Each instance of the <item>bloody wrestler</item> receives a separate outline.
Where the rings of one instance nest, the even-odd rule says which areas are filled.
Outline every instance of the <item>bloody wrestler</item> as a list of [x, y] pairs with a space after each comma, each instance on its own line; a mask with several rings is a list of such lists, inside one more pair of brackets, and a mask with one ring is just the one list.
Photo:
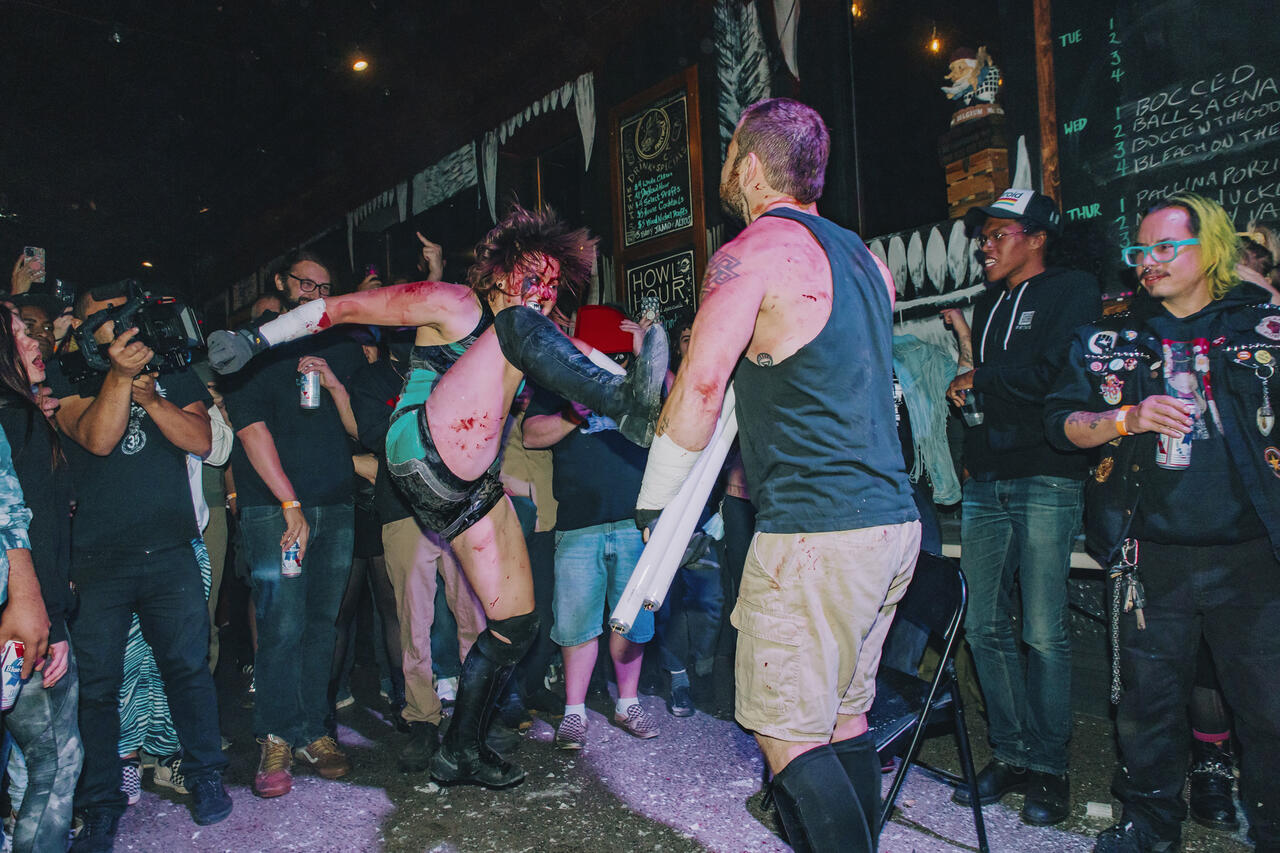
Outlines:
[[880, 766], [864, 715], [873, 701], [881, 648], [896, 607], [913, 573], [920, 541], [920, 527], [895, 426], [891, 352], [893, 281], [856, 235], [817, 215], [829, 147], [828, 131], [816, 111], [790, 99], [771, 99], [747, 107], [729, 145], [719, 188], [726, 211], [747, 223], [746, 230], [719, 250], [708, 266], [688, 352], [659, 420], [637, 505], [638, 525], [670, 502], [713, 430], [732, 373], [745, 474], [758, 517], [731, 623], [739, 630], [735, 672], [737, 720], [754, 735], [774, 776], [775, 801], [793, 848], [816, 851], [874, 850], [880, 801]]
[[452, 722], [431, 762], [431, 776], [438, 781], [504, 788], [523, 781], [524, 771], [484, 744], [495, 703], [512, 669], [537, 635], [530, 563], [516, 515], [498, 479], [504, 422], [525, 375], [566, 397], [614, 418], [626, 437], [646, 447], [651, 440], [667, 363], [667, 338], [659, 323], [649, 329], [637, 364], [625, 376], [601, 354], [581, 352], [548, 318], [561, 291], [576, 297], [589, 278], [595, 241], [584, 229], [571, 230], [550, 211], [531, 212], [516, 206], [477, 246], [467, 285], [421, 282], [314, 300], [260, 327], [210, 335], [210, 362], [218, 372], [231, 372], [268, 347], [343, 323], [418, 327], [409, 372], [387, 436], [388, 469], [424, 526], [450, 541], [467, 578], [485, 607], [488, 624], [464, 662]]

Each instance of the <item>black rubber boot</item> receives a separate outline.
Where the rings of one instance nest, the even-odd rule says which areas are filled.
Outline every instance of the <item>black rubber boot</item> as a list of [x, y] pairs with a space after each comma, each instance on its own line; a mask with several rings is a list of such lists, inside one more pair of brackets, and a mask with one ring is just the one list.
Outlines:
[[470, 651], [463, 665], [452, 720], [439, 748], [430, 762], [431, 777], [442, 784], [474, 784], [497, 789], [509, 787], [520, 783], [525, 777], [524, 770], [505, 759], [484, 742], [499, 698], [515, 665], [500, 665], [483, 654], [478, 642]]
[[882, 807], [881, 786], [883, 773], [880, 760], [873, 740], [869, 732], [857, 737], [832, 743], [832, 748], [854, 790], [866, 820], [872, 840], [872, 850], [878, 846], [878, 832]]
[[841, 763], [829, 744], [808, 751], [793, 759], [773, 780], [775, 797], [782, 821], [794, 850], [811, 850], [815, 853], [868, 853], [873, 850], [873, 832], [869, 826], [856, 792]]
[[1193, 740], [1192, 753], [1192, 765], [1189, 775], [1189, 803], [1190, 815], [1194, 821], [1209, 828], [1234, 832], [1239, 826], [1233, 795], [1234, 776], [1232, 771], [1233, 761], [1231, 753], [1221, 745]]
[[625, 376], [616, 375], [594, 364], [542, 314], [524, 305], [501, 310], [495, 317], [494, 326], [502, 352], [507, 360], [543, 387], [613, 419], [624, 437], [643, 447], [648, 447], [652, 441], [669, 357], [667, 335], [659, 322], [651, 326], [645, 337], [641, 352]]

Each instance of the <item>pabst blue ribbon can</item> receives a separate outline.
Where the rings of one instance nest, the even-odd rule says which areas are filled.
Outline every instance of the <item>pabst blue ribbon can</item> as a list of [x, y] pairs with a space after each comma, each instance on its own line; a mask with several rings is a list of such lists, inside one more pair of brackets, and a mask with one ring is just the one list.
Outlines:
[[295, 541], [282, 555], [282, 576], [287, 578], [298, 577], [301, 573], [301, 566], [299, 556], [299, 544]]
[[300, 406], [304, 409], [318, 409], [320, 405], [320, 374], [317, 370], [300, 373], [298, 381], [300, 389]]
[[3, 653], [0, 657], [0, 678], [4, 678], [0, 688], [0, 710], [6, 711], [12, 708], [18, 696], [23, 684], [21, 673], [23, 665], [25, 650], [24, 644], [17, 640], [11, 640], [4, 644]]

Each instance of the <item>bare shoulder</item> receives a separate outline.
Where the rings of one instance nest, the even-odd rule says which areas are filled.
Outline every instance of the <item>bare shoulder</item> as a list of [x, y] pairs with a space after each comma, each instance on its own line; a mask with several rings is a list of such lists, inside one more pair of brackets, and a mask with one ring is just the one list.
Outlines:
[[755, 289], [762, 293], [777, 281], [778, 271], [801, 259], [810, 260], [806, 256], [815, 249], [821, 255], [820, 249], [806, 228], [797, 222], [777, 217], [764, 217], [755, 221], [730, 242], [721, 247], [708, 264], [702, 294], [704, 299], [721, 287], [731, 285], [736, 289]]

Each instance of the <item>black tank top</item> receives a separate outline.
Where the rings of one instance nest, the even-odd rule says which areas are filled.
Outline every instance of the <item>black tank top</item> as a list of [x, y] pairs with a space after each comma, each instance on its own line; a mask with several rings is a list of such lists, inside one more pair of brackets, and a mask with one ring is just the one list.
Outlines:
[[757, 509], [757, 531], [776, 533], [823, 532], [902, 523], [917, 519], [895, 423], [892, 377], [892, 308], [884, 280], [860, 237], [820, 217], [783, 208], [765, 213], [799, 222], [811, 232], [828, 257], [833, 281], [831, 314], [825, 326], [813, 340], [779, 363], [764, 368], [744, 358], [737, 368], [734, 384], [743, 458], [751, 498]]

